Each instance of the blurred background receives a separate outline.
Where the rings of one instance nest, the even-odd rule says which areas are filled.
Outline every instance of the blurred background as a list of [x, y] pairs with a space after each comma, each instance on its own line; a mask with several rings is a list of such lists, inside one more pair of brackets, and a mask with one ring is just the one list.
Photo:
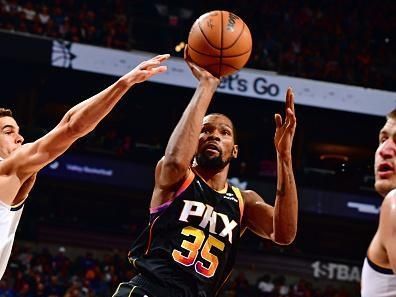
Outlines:
[[37, 139], [55, 126], [70, 107], [102, 90], [146, 57], [169, 52], [172, 56], [167, 76], [134, 87], [95, 131], [79, 141], [61, 157], [42, 171], [25, 207], [6, 274], [0, 282], [0, 296], [69, 296], [111, 296], [120, 281], [128, 281], [133, 275], [126, 258], [129, 247], [148, 222], [148, 209], [153, 183], [154, 166], [163, 153], [170, 135], [194, 91], [195, 82], [182, 61], [182, 49], [192, 23], [203, 13], [216, 9], [230, 10], [243, 18], [253, 34], [253, 52], [246, 68], [223, 81], [209, 110], [226, 114], [233, 120], [237, 130], [240, 155], [231, 165], [230, 180], [241, 188], [252, 188], [273, 204], [276, 181], [276, 157], [273, 145], [274, 113], [284, 113], [283, 97], [289, 84], [295, 89], [298, 125], [293, 147], [294, 165], [300, 204], [298, 236], [291, 246], [279, 246], [246, 232], [235, 269], [221, 296], [253, 297], [347, 297], [360, 296], [360, 271], [367, 247], [376, 229], [381, 198], [373, 189], [373, 158], [385, 114], [396, 106], [395, 66], [396, 1], [322, 0], [303, 1], [231, 0], [191, 1], [117, 0], [112, 1], [64, 0], [0, 0], [0, 43], [1, 87], [0, 106], [12, 109], [27, 143]]

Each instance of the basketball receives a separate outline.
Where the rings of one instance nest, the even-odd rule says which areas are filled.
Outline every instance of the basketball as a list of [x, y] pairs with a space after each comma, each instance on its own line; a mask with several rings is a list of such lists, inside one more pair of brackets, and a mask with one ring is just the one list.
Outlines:
[[188, 55], [191, 61], [210, 72], [214, 76], [219, 77], [229, 75], [241, 69], [247, 62], [250, 56], [252, 48], [252, 40], [250, 31], [248, 27], [240, 17], [228, 11], [211, 11], [200, 16], [193, 24], [188, 37]]

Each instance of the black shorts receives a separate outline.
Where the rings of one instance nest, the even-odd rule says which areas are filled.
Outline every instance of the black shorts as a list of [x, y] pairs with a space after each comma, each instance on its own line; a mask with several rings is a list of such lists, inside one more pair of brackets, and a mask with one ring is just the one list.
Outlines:
[[124, 283], [120, 283], [116, 291], [112, 296], [113, 297], [153, 297], [155, 296], [150, 295], [139, 286], [134, 285], [132, 282], [122, 282]]
[[180, 296], [180, 293], [175, 294], [172, 289], [168, 288], [166, 289], [158, 286], [155, 281], [143, 276], [142, 274], [139, 274], [134, 277], [128, 282], [120, 283], [116, 291], [112, 297], [163, 297], [176, 296]]

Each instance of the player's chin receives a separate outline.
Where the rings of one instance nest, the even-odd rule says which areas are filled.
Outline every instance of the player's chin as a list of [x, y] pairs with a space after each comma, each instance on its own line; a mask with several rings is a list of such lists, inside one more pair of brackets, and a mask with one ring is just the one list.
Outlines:
[[376, 179], [375, 185], [375, 189], [381, 196], [385, 197], [388, 193], [394, 189], [396, 189], [396, 179]]

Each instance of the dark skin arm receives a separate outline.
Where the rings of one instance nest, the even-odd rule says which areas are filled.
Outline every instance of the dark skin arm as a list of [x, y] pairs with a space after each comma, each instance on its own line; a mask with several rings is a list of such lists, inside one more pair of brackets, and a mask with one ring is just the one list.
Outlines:
[[151, 207], [155, 207], [173, 198], [178, 187], [187, 176], [192, 160], [197, 148], [202, 122], [215, 91], [220, 82], [220, 80], [212, 75], [204, 69], [189, 61], [187, 53], [188, 49], [186, 46], [185, 59], [193, 74], [198, 79], [198, 85], [194, 94], [191, 100], [170, 137], [165, 152], [164, 156], [158, 163], [156, 167], [155, 178], [155, 186], [151, 203]]
[[277, 153], [277, 167], [278, 173], [276, 197], [274, 208], [268, 204], [256, 193], [252, 191], [244, 191], [243, 194], [245, 202], [244, 226], [248, 228], [261, 237], [270, 239], [279, 244], [289, 244], [294, 240], [297, 230], [298, 206], [297, 193], [292, 164], [291, 148], [296, 126], [296, 119], [294, 111], [294, 95], [289, 87], [286, 96], [286, 117], [284, 122], [279, 114], [275, 115], [276, 128], [274, 142]]

